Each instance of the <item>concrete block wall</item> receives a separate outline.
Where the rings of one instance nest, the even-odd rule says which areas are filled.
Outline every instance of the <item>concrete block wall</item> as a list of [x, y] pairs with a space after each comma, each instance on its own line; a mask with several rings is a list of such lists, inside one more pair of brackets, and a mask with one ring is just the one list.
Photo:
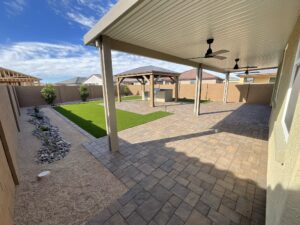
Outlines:
[[[240, 102], [260, 104], [270, 104], [273, 88], [274, 84], [229, 84], [228, 93], [228, 102]], [[224, 88], [224, 84], [202, 84], [201, 96], [202, 100], [221, 101], [223, 100]], [[194, 99], [195, 93], [195, 84], [179, 84], [179, 98]], [[133, 95], [140, 95], [142, 91], [142, 85], [128, 85], [129, 89]], [[174, 91], [175, 85], [155, 85], [155, 88], [168, 89], [172, 89], [174, 98]], [[148, 91], [150, 86], [146, 85], [144, 90]]]
[[[41, 91], [43, 87], [44, 86], [16, 86], [16, 91], [20, 106], [21, 107], [28, 107], [32, 106], [45, 105], [46, 103], [41, 96]], [[55, 86], [56, 94], [57, 98], [56, 96], [55, 104], [56, 104], [75, 101], [80, 101], [79, 86]], [[103, 98], [102, 91], [102, 86], [88, 86], [89, 94], [89, 99]]]

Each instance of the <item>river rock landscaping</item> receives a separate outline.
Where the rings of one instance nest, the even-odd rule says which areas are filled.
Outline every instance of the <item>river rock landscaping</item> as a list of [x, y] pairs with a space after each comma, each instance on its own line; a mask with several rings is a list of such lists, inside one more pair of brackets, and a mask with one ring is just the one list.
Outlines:
[[37, 153], [37, 157], [36, 162], [39, 163], [52, 163], [62, 159], [68, 154], [70, 150], [71, 144], [64, 140], [60, 134], [58, 127], [51, 125], [49, 118], [42, 113], [39, 108], [35, 107], [36, 108], [28, 109], [28, 114], [32, 118], [28, 120], [31, 124], [35, 125], [35, 129], [33, 131], [33, 135], [42, 141], [42, 145]]

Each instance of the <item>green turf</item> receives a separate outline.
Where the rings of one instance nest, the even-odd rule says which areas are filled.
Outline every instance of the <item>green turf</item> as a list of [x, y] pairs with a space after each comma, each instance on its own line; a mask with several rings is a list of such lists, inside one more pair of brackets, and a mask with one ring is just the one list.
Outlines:
[[[104, 111], [104, 107], [101, 105], [99, 105], [100, 101], [93, 101], [84, 103], [76, 104], [71, 104], [55, 107], [55, 110], [59, 112], [66, 117], [88, 132], [95, 137], [98, 138], [106, 135], [106, 130]], [[126, 111], [122, 110], [116, 110], [117, 120], [117, 125], [118, 131], [124, 130], [128, 128], [143, 124], [166, 116], [170, 115], [171, 113], [160, 111], [151, 113], [144, 115], [139, 114]], [[131, 99], [127, 97], [123, 100]], [[130, 96], [132, 101], [133, 96]]]

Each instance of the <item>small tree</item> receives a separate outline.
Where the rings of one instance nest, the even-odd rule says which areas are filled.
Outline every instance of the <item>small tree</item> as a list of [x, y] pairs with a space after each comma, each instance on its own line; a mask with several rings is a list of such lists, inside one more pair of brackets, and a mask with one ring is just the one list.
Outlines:
[[81, 85], [79, 90], [80, 92], [80, 96], [82, 101], [85, 102], [87, 99], [89, 95], [88, 88], [86, 85]]
[[52, 105], [53, 105], [54, 100], [56, 99], [56, 95], [54, 86], [51, 84], [47, 84], [41, 91], [42, 98], [45, 100], [47, 104]]

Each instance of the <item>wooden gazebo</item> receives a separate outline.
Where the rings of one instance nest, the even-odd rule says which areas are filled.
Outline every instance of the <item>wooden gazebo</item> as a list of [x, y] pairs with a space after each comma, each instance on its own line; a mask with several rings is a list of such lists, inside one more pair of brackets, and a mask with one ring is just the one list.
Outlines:
[[39, 84], [40, 80], [39, 78], [33, 76], [18, 72], [8, 69], [0, 67], [0, 84], [5, 84], [19, 86], [31, 86], [35, 84]]
[[155, 106], [154, 86], [156, 81], [161, 78], [163, 79], [166, 78], [170, 79], [175, 85], [175, 101], [178, 101], [178, 92], [179, 84], [178, 86], [179, 81], [179, 77], [180, 73], [179, 73], [162, 68], [153, 66], [144, 66], [146, 67], [141, 67], [121, 73], [116, 75], [118, 101], [121, 102], [121, 98], [120, 87], [122, 81], [127, 78], [135, 78], [142, 86], [142, 91], [144, 94], [145, 90], [145, 85], [147, 82], [150, 86], [150, 106], [153, 107]]

